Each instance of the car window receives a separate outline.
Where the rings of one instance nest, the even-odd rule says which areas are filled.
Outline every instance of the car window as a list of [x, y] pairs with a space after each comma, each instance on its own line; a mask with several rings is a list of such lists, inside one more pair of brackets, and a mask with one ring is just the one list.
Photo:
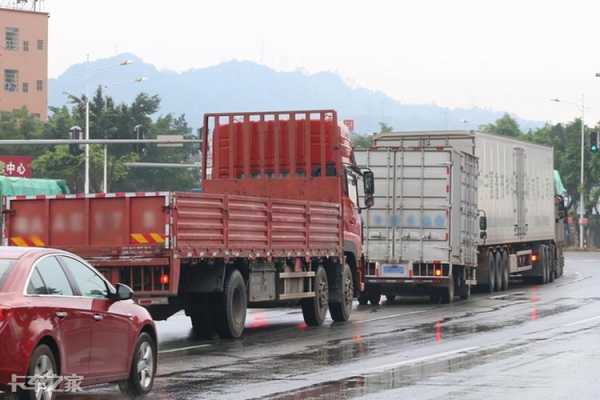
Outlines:
[[46, 287], [43, 281], [37, 268], [35, 268], [31, 276], [27, 289], [27, 294], [36, 295], [43, 295], [48, 294]]
[[46, 257], [37, 263], [36, 269], [38, 269], [41, 277], [45, 285], [46, 289], [48, 295], [61, 295], [70, 296], [75, 295], [62, 268], [55, 257]]
[[0, 260], [0, 292], [2, 288], [9, 271], [13, 264], [13, 261], [9, 260]]
[[106, 282], [94, 271], [86, 265], [75, 259], [61, 256], [61, 259], [71, 274], [82, 295], [86, 297], [102, 298], [106, 298], [109, 293]]

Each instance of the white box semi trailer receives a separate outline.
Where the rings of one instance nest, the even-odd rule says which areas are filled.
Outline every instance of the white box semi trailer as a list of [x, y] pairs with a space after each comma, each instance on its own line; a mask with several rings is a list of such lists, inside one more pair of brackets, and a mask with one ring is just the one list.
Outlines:
[[375, 136], [373, 148], [354, 150], [358, 166], [371, 169], [375, 177], [375, 204], [364, 214], [363, 231], [368, 266], [365, 272], [365, 289], [359, 299], [361, 303], [378, 303], [381, 295], [429, 295], [433, 302], [451, 302], [456, 297], [469, 298], [472, 285], [481, 285], [491, 292], [508, 289], [511, 275], [518, 275], [525, 279], [546, 283], [562, 275], [563, 267], [561, 229], [556, 226], [563, 223], [564, 209], [562, 197], [555, 195], [553, 171], [553, 149], [549, 147], [521, 141], [512, 138], [475, 132], [457, 131], [389, 133]]

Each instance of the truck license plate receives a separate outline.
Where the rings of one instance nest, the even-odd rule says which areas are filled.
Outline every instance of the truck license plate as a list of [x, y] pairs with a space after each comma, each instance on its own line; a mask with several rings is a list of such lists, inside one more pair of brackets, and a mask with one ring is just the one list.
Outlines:
[[405, 277], [408, 275], [407, 272], [407, 268], [405, 265], [399, 264], [384, 264], [382, 267], [382, 271], [384, 276], [399, 277]]

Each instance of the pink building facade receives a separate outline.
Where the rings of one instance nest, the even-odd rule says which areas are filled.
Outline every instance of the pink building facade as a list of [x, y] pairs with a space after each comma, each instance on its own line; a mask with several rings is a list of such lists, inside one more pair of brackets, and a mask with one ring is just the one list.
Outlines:
[[33, 114], [45, 122], [48, 117], [48, 13], [6, 8], [0, 8], [0, 79], [1, 83], [0, 92], [0, 111], [11, 111], [25, 107]]

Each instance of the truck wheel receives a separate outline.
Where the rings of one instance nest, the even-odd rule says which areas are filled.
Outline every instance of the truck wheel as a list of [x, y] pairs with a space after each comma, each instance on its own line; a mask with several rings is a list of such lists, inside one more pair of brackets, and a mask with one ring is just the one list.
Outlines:
[[466, 267], [463, 267], [459, 278], [459, 282], [460, 284], [457, 291], [458, 294], [462, 300], [466, 300], [470, 298], [471, 292], [471, 288], [470, 284], [467, 284], [467, 272]]
[[453, 302], [455, 294], [455, 285], [454, 278], [451, 274], [448, 280], [448, 286], [444, 288], [441, 289], [441, 303], [444, 304], [449, 304]]
[[503, 290], [502, 283], [503, 269], [501, 252], [497, 252], [494, 257], [495, 261], [495, 291], [499, 292]]
[[342, 302], [329, 302], [329, 309], [332, 319], [337, 322], [344, 322], [349, 320], [352, 310], [354, 293], [353, 278], [351, 269], [348, 264], [345, 263], [342, 267], [341, 286], [338, 290], [342, 292], [338, 294], [338, 298], [342, 300]]
[[223, 338], [239, 338], [242, 334], [244, 329], [247, 310], [247, 289], [242, 275], [238, 270], [234, 270], [226, 279], [223, 293], [218, 296], [216, 311], [214, 315], [215, 328], [219, 336]]
[[547, 253], [548, 267], [549, 273], [548, 277], [549, 282], [553, 282], [555, 279], [556, 270], [555, 267], [555, 263], [553, 247], [548, 245], [547, 249]]
[[564, 258], [561, 252], [559, 250], [559, 254], [556, 261], [557, 263], [557, 273], [558, 277], [559, 277], [563, 276], [564, 272]]
[[541, 276], [538, 276], [537, 280], [538, 284], [546, 284], [548, 281], [548, 268], [546, 254], [545, 247], [546, 246], [543, 245], [539, 246], [537, 250], [539, 258], [538, 262], [540, 266], [541, 272]]
[[369, 301], [368, 297], [368, 293], [366, 291], [360, 293], [358, 299], [359, 305], [363, 306], [367, 305]]
[[464, 287], [460, 295], [460, 298], [463, 300], [467, 300], [470, 298], [471, 294], [471, 285], [469, 284], [464, 283]]
[[373, 291], [369, 293], [369, 300], [370, 304], [376, 306], [380, 304], [381, 300], [381, 293], [374, 291]]
[[325, 320], [328, 306], [329, 291], [327, 279], [327, 273], [323, 267], [318, 267], [315, 277], [314, 283], [315, 297], [308, 299], [302, 299], [301, 304], [304, 319], [307, 325], [312, 326], [321, 326]]
[[194, 304], [189, 314], [192, 323], [193, 335], [196, 339], [212, 339], [215, 334], [215, 327], [213, 321], [213, 314], [210, 302], [210, 295], [205, 295], [206, 297], [202, 298], [200, 304]]
[[496, 265], [495, 258], [493, 254], [494, 253], [489, 253], [488, 258], [488, 281], [487, 288], [489, 293], [493, 293], [495, 291], [496, 287]]
[[507, 252], [506, 251], [502, 251], [501, 255], [501, 259], [502, 281], [502, 290], [505, 291], [509, 289], [510, 282], [509, 263], [509, 256]]
[[369, 290], [370, 291], [361, 292], [358, 299], [360, 305], [366, 305], [370, 303], [372, 305], [379, 305], [381, 301], [381, 295], [382, 294], [377, 291]]

